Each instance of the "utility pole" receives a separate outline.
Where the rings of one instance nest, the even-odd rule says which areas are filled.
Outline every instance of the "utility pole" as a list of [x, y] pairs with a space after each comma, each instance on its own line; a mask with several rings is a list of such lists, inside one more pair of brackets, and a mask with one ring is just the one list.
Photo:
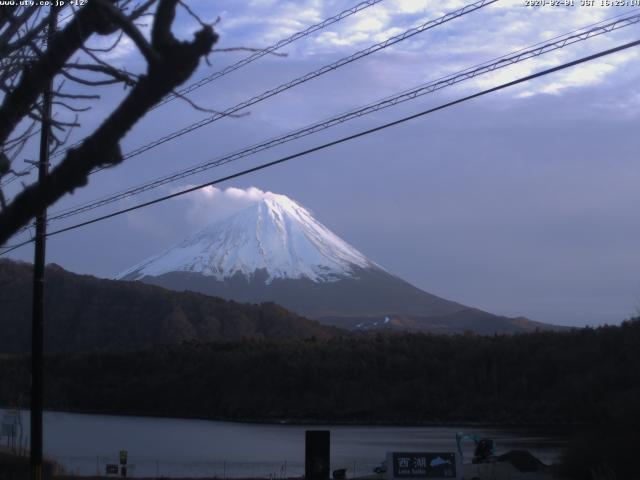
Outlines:
[[[31, 480], [43, 480], [43, 337], [44, 315], [44, 282], [47, 208], [43, 208], [36, 216], [36, 221], [33, 284], [31, 375], [31, 393], [30, 450]], [[51, 128], [52, 79], [43, 91], [43, 102], [38, 169], [38, 182], [42, 183], [47, 175], [49, 167], [49, 155]], [[57, 11], [55, 5], [50, 7], [47, 37], [47, 47], [48, 49], [57, 26]]]

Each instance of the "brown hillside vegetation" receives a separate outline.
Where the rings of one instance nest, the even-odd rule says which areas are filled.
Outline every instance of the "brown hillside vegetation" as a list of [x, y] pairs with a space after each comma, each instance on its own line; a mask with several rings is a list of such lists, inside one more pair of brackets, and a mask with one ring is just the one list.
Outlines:
[[[46, 270], [46, 290], [45, 348], [49, 353], [101, 350], [134, 350], [161, 344], [178, 344], [184, 341], [231, 341], [246, 338], [297, 339], [313, 337], [326, 339], [340, 331], [301, 317], [275, 304], [267, 303], [258, 305], [242, 304], [191, 292], [177, 292], [137, 282], [126, 282], [100, 279], [90, 276], [71, 273], [51, 264]], [[3, 333], [0, 337], [0, 352], [11, 353], [29, 352], [30, 346], [32, 268], [30, 264], [2, 260], [0, 264], [0, 327]]]

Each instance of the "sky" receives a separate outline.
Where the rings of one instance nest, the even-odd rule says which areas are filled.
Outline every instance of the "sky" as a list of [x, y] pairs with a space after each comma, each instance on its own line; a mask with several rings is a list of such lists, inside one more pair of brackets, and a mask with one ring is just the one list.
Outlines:
[[[640, 267], [638, 207], [640, 203], [640, 121], [640, 50], [635, 48], [457, 105], [419, 119], [170, 201], [48, 239], [47, 259], [75, 272], [109, 278], [201, 228], [250, 204], [265, 190], [285, 194], [311, 210], [317, 219], [384, 268], [428, 292], [491, 312], [565, 325], [616, 324], [640, 312]], [[221, 156], [551, 38], [633, 10], [620, 7], [560, 7], [526, 7], [523, 1], [501, 0], [478, 11], [446, 23], [289, 90], [247, 109], [249, 115], [222, 119], [91, 177], [89, 184], [51, 207], [50, 214]], [[286, 56], [269, 55], [193, 92], [189, 97], [201, 106], [219, 111], [465, 5], [465, 1], [385, 0], [281, 49]], [[133, 198], [49, 226], [53, 229], [205, 182], [454, 100], [477, 91], [640, 38], [640, 25], [634, 25], [521, 63], [170, 184]], [[220, 49], [239, 47], [263, 48], [355, 5], [356, 1], [192, 0], [188, 5], [207, 22], [216, 21]], [[208, 116], [179, 99], [150, 112], [121, 143], [125, 152]], [[79, 139], [91, 132], [126, 93], [119, 88], [106, 88], [71, 139]], [[245, 51], [213, 52], [188, 83], [199, 80], [251, 54]], [[107, 60], [135, 71], [144, 65], [133, 44], [125, 39]], [[182, 10], [173, 28], [177, 36], [187, 39], [200, 27]], [[32, 246], [13, 251], [12, 258], [32, 261]], [[110, 38], [92, 38], [93, 45], [109, 44]]]

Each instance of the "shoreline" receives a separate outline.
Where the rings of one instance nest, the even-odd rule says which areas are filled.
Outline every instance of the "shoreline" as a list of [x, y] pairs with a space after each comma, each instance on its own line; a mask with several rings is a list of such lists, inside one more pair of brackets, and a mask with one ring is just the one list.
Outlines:
[[[44, 409], [44, 413], [62, 413], [84, 415], [96, 415], [114, 417], [130, 417], [181, 420], [195, 420], [246, 425], [295, 426], [332, 426], [341, 427], [345, 426], [358, 427], [404, 427], [463, 428], [468, 427], [490, 429], [494, 428], [505, 429], [565, 429], [572, 430], [591, 426], [590, 424], [582, 423], [533, 423], [466, 421], [445, 422], [433, 421], [387, 421], [383, 420], [373, 421], [358, 421], [307, 419], [233, 419], [217, 417], [159, 415], [151, 413], [129, 412], [120, 413], [58, 409]], [[4, 406], [0, 404], [0, 410], [18, 410], [29, 413], [29, 408]]]

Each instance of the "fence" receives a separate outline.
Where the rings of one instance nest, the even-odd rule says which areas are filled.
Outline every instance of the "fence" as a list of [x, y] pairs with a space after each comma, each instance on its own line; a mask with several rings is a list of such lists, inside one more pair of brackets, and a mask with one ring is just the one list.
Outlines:
[[[262, 479], [277, 480], [302, 477], [304, 473], [304, 461], [296, 461], [252, 462], [222, 461], [204, 461], [200, 459], [184, 459], [176, 460], [129, 456], [127, 460], [127, 478], [204, 478], [231, 479]], [[60, 456], [54, 459], [62, 466], [67, 474], [87, 476], [106, 476], [107, 465], [117, 465], [120, 473], [119, 457], [107, 457], [103, 456], [87, 457]], [[347, 469], [347, 478], [370, 475], [379, 464], [358, 459], [352, 460], [342, 460], [332, 461], [332, 470], [339, 469]]]

